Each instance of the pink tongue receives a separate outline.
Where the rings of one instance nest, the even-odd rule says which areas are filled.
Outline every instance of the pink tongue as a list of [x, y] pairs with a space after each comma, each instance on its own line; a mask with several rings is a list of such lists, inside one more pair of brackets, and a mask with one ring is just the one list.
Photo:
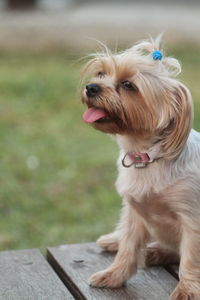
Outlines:
[[104, 117], [106, 117], [106, 114], [104, 110], [95, 108], [89, 108], [83, 115], [83, 120], [87, 123], [92, 123]]

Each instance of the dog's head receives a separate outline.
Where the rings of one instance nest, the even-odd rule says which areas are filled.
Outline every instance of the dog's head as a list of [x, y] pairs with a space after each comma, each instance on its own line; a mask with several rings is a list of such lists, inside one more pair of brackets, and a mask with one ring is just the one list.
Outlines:
[[187, 139], [191, 127], [192, 113], [192, 103], [189, 90], [181, 83], [173, 78], [181, 72], [181, 67], [179, 63], [176, 59], [169, 57], [164, 57], [160, 48], [160, 40], [156, 39], [139, 43], [127, 50], [119, 54], [112, 54], [108, 51], [102, 54], [98, 54], [87, 63], [83, 70], [83, 74], [90, 77], [82, 93], [82, 102], [88, 106], [88, 110], [84, 113], [83, 117], [84, 121], [91, 124], [97, 129], [107, 133], [125, 135], [127, 134], [139, 137], [153, 136], [162, 142], [162, 149], [165, 154], [170, 157], [177, 155], [181, 150]]

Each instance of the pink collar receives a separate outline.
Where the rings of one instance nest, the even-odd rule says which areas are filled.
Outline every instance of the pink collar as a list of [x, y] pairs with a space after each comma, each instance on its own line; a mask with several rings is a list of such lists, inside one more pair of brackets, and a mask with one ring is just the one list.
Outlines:
[[[135, 165], [136, 168], [139, 168], [146, 167], [148, 163], [152, 162], [152, 161], [147, 153], [143, 153], [137, 152], [133, 153], [130, 152], [126, 153], [122, 161], [122, 165], [127, 168], [132, 167], [130, 166]], [[131, 162], [127, 163], [126, 163], [126, 160]]]
[[150, 148], [149, 148], [147, 152], [127, 152], [124, 156], [122, 160], [122, 165], [126, 168], [128, 168], [132, 166], [133, 165], [137, 168], [141, 168], [145, 167], [150, 163], [162, 157], [161, 152], [161, 142], [157, 142]]

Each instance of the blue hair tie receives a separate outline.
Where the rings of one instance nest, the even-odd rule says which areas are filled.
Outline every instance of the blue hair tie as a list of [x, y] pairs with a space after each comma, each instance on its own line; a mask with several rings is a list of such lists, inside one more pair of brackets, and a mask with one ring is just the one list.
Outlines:
[[155, 50], [152, 54], [153, 59], [156, 60], [162, 60], [163, 56], [163, 55], [159, 50]]

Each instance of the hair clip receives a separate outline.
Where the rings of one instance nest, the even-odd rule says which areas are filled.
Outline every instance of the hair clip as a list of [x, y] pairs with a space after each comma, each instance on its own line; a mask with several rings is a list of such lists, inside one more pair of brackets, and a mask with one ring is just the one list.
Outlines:
[[153, 59], [156, 60], [162, 60], [163, 56], [163, 55], [159, 50], [155, 50], [152, 54]]

